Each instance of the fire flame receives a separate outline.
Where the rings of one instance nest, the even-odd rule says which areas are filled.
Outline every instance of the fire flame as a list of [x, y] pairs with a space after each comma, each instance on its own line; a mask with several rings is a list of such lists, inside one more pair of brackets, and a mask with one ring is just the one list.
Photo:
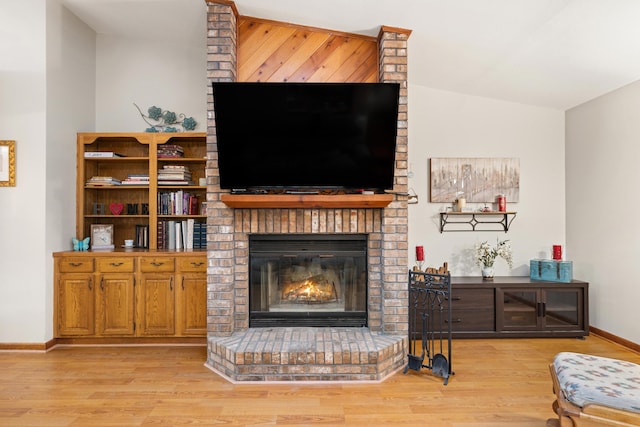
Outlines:
[[323, 303], [337, 301], [337, 292], [334, 284], [325, 279], [322, 275], [317, 275], [298, 282], [294, 282], [283, 286], [282, 295], [281, 300], [291, 302]]

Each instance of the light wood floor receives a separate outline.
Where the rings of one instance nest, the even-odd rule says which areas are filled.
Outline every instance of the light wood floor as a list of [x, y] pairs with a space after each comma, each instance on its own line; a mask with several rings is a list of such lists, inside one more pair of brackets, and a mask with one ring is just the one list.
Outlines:
[[178, 426], [182, 425], [271, 426], [298, 426], [313, 425], [336, 426], [383, 426], [387, 425], [468, 427], [545, 426], [546, 419], [554, 416], [551, 407], [554, 397], [547, 367], [555, 353], [562, 351], [574, 351], [624, 359], [640, 363], [640, 355], [594, 336], [584, 340], [562, 339], [454, 340], [451, 363], [455, 373], [446, 387], [441, 378], [432, 376], [429, 371], [398, 373], [380, 384], [230, 384], [204, 366], [206, 351], [204, 347], [59, 347], [47, 353], [31, 352], [0, 352], [0, 426]]

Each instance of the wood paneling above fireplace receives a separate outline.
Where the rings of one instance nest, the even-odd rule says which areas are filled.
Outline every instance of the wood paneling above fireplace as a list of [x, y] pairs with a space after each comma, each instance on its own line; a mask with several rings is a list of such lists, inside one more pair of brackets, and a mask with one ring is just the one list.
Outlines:
[[330, 31], [248, 17], [238, 17], [238, 81], [255, 82], [377, 82], [379, 73], [378, 68], [378, 50], [376, 38]]

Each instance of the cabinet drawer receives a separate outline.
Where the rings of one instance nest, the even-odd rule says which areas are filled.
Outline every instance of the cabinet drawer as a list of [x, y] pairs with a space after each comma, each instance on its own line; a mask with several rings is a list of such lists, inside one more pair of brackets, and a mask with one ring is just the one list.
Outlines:
[[493, 289], [452, 289], [451, 299], [452, 309], [494, 309], [495, 298]]
[[177, 259], [178, 265], [179, 270], [185, 272], [206, 272], [207, 262], [205, 257], [181, 257]]
[[134, 259], [129, 257], [125, 258], [117, 258], [100, 258], [96, 260], [97, 266], [99, 272], [134, 272]]
[[81, 272], [85, 273], [94, 271], [94, 260], [91, 258], [64, 258], [59, 260], [59, 269], [61, 273], [66, 273]]
[[140, 259], [140, 268], [142, 272], [173, 272], [175, 268], [174, 258], [170, 257], [144, 257]]
[[452, 332], [461, 331], [495, 331], [495, 316], [493, 310], [452, 310]]

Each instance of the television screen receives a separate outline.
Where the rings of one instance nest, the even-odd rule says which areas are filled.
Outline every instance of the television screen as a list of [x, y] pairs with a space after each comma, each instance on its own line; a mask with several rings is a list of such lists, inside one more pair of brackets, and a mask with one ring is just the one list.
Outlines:
[[394, 83], [283, 83], [213, 82], [213, 93], [220, 179], [221, 188], [242, 191], [283, 189], [288, 190], [316, 190], [333, 189], [382, 191], [393, 187], [398, 111], [399, 85]]

